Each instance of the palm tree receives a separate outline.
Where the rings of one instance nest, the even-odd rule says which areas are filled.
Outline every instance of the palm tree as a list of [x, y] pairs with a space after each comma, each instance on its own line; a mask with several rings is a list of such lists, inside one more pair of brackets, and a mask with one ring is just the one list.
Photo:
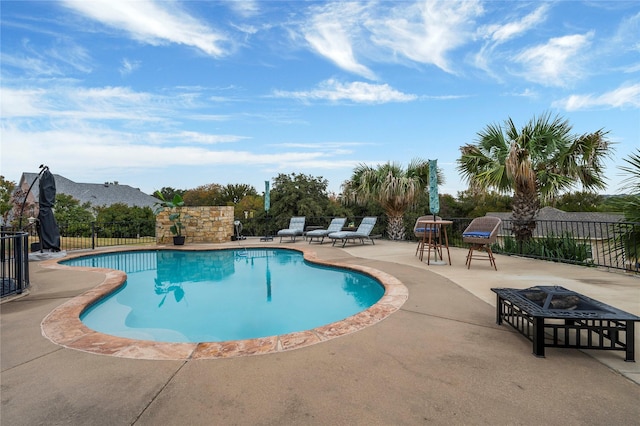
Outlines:
[[595, 132], [576, 135], [571, 133], [572, 128], [567, 120], [546, 113], [529, 121], [522, 129], [517, 129], [511, 118], [506, 119], [504, 127], [496, 124], [489, 125], [479, 133], [476, 144], [468, 144], [461, 147], [461, 156], [458, 160], [458, 169], [473, 189], [484, 190], [492, 188], [504, 193], [513, 192], [513, 232], [518, 242], [531, 238], [535, 224], [535, 218], [541, 202], [548, 201], [564, 190], [570, 189], [579, 181], [586, 190], [604, 189], [604, 159], [609, 155], [610, 143], [605, 137], [607, 133], [601, 129]]
[[616, 238], [613, 245], [611, 251], [626, 258], [630, 263], [631, 269], [639, 270], [638, 262], [640, 258], [640, 149], [636, 149], [635, 153], [630, 154], [628, 158], [623, 158], [626, 164], [618, 168], [625, 173], [626, 177], [621, 183], [623, 186], [621, 191], [628, 192], [628, 195], [620, 197], [612, 204], [623, 212], [626, 223], [617, 226]]
[[[622, 159], [628, 164], [619, 167], [627, 176], [621, 183], [623, 186], [622, 191], [628, 191], [633, 195], [640, 196], [640, 148], [637, 148], [635, 153], [630, 154], [628, 158]], [[640, 211], [635, 211], [635, 221], [640, 222]]]
[[[346, 181], [342, 187], [344, 201], [348, 203], [364, 204], [370, 201], [378, 202], [388, 217], [387, 231], [389, 238], [393, 240], [405, 240], [405, 229], [403, 221], [403, 216], [406, 211], [425, 191], [429, 182], [429, 162], [421, 159], [413, 159], [406, 169], [395, 163], [388, 162], [375, 168], [362, 164], [356, 167], [350, 180]], [[439, 183], [443, 182], [439, 172]]]

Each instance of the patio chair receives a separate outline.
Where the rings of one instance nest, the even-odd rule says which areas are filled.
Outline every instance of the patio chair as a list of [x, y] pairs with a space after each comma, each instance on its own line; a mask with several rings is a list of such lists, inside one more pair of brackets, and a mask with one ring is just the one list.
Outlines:
[[366, 240], [368, 240], [375, 244], [374, 240], [369, 236], [377, 220], [377, 217], [364, 217], [356, 231], [346, 231], [334, 232], [327, 235], [327, 237], [333, 240], [332, 246], [339, 240], [343, 241], [342, 247], [344, 247], [349, 240], [353, 240], [354, 244], [357, 239], [364, 245]]
[[300, 217], [292, 217], [290, 221], [289, 227], [286, 229], [279, 230], [277, 234], [280, 238], [280, 242], [282, 242], [283, 237], [289, 237], [293, 243], [298, 236], [302, 236], [304, 232], [305, 218], [304, 216]]
[[[496, 241], [499, 227], [502, 221], [497, 217], [485, 216], [483, 217], [475, 218], [463, 232], [463, 242], [471, 244], [470, 246], [466, 261], [466, 264], [469, 270], [472, 258], [478, 258], [488, 260], [497, 272], [495, 259], [490, 246]], [[482, 252], [486, 252], [486, 255], [475, 253], [473, 252]]]
[[[415, 236], [418, 240], [418, 242], [415, 255], [417, 255], [420, 251], [422, 259], [422, 254], [424, 251], [424, 246], [428, 241], [428, 236], [427, 232], [431, 234], [432, 241], [435, 243], [440, 236], [439, 233], [440, 227], [422, 223], [419, 222], [429, 220], [434, 220], [434, 215], [426, 215], [424, 216], [420, 216], [416, 221], [414, 225], [413, 231]], [[435, 220], [442, 220], [441, 216], [435, 216]]]
[[327, 229], [318, 229], [306, 232], [306, 236], [309, 240], [309, 245], [315, 238], [321, 245], [325, 237], [332, 233], [341, 231], [346, 221], [346, 218], [333, 218]]

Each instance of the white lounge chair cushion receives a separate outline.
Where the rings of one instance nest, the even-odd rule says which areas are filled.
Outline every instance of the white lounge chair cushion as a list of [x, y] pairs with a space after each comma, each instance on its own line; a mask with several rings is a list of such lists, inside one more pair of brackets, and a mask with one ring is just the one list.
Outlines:
[[277, 235], [280, 236], [299, 236], [303, 234], [303, 231], [299, 229], [283, 229], [278, 231]]
[[307, 237], [319, 237], [326, 236], [332, 232], [333, 231], [331, 231], [327, 229], [319, 229], [315, 230], [309, 231], [306, 233]]
[[[329, 238], [336, 239], [343, 239], [349, 237], [358, 237], [359, 235], [357, 232], [353, 231], [340, 231], [338, 232], [333, 232], [328, 234]], [[367, 235], [363, 235], [363, 237], [367, 237]]]
[[333, 218], [327, 229], [318, 229], [306, 232], [306, 236], [313, 238], [318, 237], [323, 237], [327, 236], [332, 233], [336, 232], [340, 232], [346, 221], [346, 218]]

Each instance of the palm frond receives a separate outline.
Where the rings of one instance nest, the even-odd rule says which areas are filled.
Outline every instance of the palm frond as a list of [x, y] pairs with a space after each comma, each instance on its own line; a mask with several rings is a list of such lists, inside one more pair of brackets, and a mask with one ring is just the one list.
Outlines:
[[636, 153], [630, 154], [629, 158], [624, 158], [623, 161], [629, 165], [627, 166], [620, 166], [619, 169], [630, 175], [621, 182], [622, 188], [621, 190], [624, 192], [628, 191], [633, 194], [640, 194], [640, 149], [636, 149]]

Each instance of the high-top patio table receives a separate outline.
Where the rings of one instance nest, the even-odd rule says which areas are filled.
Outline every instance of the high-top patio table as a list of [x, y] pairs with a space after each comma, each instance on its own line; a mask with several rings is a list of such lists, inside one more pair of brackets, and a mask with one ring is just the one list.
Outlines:
[[[425, 245], [427, 248], [427, 265], [430, 265], [430, 259], [431, 249], [433, 248], [435, 252], [434, 255], [437, 258], [438, 253], [443, 261], [443, 252], [442, 235], [444, 235], [444, 246], [446, 249], [448, 257], [449, 265], [451, 265], [451, 261], [448, 242], [447, 228], [446, 227], [453, 224], [453, 221], [443, 220], [436, 220], [431, 219], [427, 220], [419, 220], [417, 225], [422, 225], [425, 229], [419, 250], [420, 254], [419, 258], [422, 262]], [[431, 235], [435, 233], [437, 235]]]

